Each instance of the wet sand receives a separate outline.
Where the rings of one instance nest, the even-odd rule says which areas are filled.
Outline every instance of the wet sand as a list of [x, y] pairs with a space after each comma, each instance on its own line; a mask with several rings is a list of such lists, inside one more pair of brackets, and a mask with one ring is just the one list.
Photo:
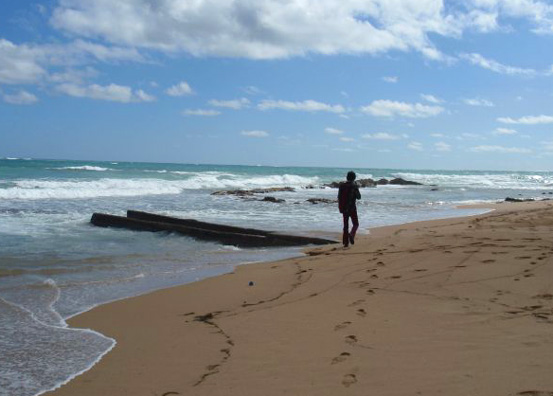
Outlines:
[[531, 203], [499, 204], [493, 212], [481, 216], [424, 222], [371, 230], [370, 236], [360, 236], [355, 245], [347, 249], [335, 246], [311, 249], [306, 257], [277, 262], [239, 266], [233, 273], [104, 305], [69, 320], [72, 327], [91, 328], [117, 340], [116, 347], [89, 371], [49, 395], [131, 395], [135, 396], [204, 395], [498, 395], [552, 396], [553, 387], [553, 201]]

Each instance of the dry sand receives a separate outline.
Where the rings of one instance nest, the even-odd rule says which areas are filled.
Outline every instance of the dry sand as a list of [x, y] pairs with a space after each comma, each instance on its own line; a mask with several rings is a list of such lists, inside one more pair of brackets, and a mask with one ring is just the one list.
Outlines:
[[431, 395], [542, 396], [553, 395], [553, 202], [496, 205], [498, 210], [482, 216], [419, 223], [373, 230], [349, 249], [333, 246], [311, 250], [308, 256], [279, 262], [240, 266], [234, 273], [101, 306], [70, 320], [71, 326], [94, 329], [117, 340], [118, 344], [97, 366], [49, 395], [130, 395], [134, 396], [205, 395]]

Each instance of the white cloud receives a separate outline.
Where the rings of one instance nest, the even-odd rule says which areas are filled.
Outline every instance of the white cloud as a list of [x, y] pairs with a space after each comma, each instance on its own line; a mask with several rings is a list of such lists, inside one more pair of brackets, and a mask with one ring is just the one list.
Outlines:
[[444, 100], [433, 95], [425, 94], [420, 94], [421, 98], [431, 103], [438, 104], [443, 103], [444, 101]]
[[134, 49], [125, 48], [114, 46], [105, 46], [80, 40], [75, 41], [64, 44], [48, 44], [44, 45], [30, 44], [15, 44], [7, 40], [0, 38], [0, 83], [11, 84], [31, 84], [40, 82], [48, 77], [51, 73], [60, 75], [59, 71], [52, 72], [51, 69], [59, 67], [73, 67], [97, 61], [115, 63], [122, 61], [144, 61], [143, 57]]
[[213, 106], [220, 107], [228, 108], [236, 110], [238, 110], [249, 106], [250, 102], [251, 101], [246, 98], [239, 98], [241, 99], [227, 100], [216, 100], [214, 99], [209, 101], [209, 104]]
[[463, 102], [468, 105], [473, 106], [492, 107], [494, 107], [494, 103], [488, 100], [479, 98], [466, 98], [468, 99], [463, 99]]
[[187, 82], [183, 81], [172, 86], [165, 91], [168, 95], [177, 97], [178, 96], [192, 95], [194, 92], [193, 90]]
[[503, 117], [497, 118], [497, 121], [508, 124], [523, 124], [527, 125], [546, 124], [553, 123], [553, 116], [540, 115], [538, 116], [526, 116], [516, 119], [508, 117]]
[[542, 148], [546, 151], [551, 152], [553, 152], [553, 141], [541, 141], [540, 143]]
[[532, 153], [532, 150], [524, 148], [514, 147], [506, 147], [494, 145], [484, 145], [480, 146], [476, 146], [469, 149], [474, 152], [485, 152], [508, 153], [514, 153], [525, 154]]
[[38, 98], [33, 94], [23, 90], [22, 90], [14, 94], [4, 94], [3, 99], [6, 103], [18, 105], [29, 105], [38, 102]]
[[338, 135], [343, 134], [344, 134], [344, 131], [342, 130], [330, 127], [326, 127], [328, 128], [325, 128], [325, 133], [330, 134]]
[[362, 135], [362, 138], [372, 140], [397, 140], [401, 139], [401, 136], [382, 132], [379, 133], [367, 134]]
[[190, 116], [209, 116], [207, 117], [213, 116], [217, 116], [221, 114], [220, 112], [215, 110], [209, 109], [187, 109], [183, 111], [183, 115]]
[[441, 138], [445, 136], [444, 134], [438, 133], [433, 133], [429, 135], [435, 138]]
[[434, 143], [434, 146], [435, 150], [443, 152], [446, 152], [451, 151], [451, 145], [444, 142], [436, 142], [438, 143]]
[[18, 46], [9, 41], [4, 39], [0, 39], [0, 83], [11, 84], [22, 84], [33, 83], [38, 81], [47, 74], [46, 70], [39, 64], [39, 60], [42, 56], [42, 52], [32, 47], [25, 45]]
[[423, 151], [423, 147], [422, 143], [413, 141], [414, 142], [410, 142], [407, 147], [412, 150], [419, 151]]
[[260, 138], [268, 137], [269, 135], [269, 133], [265, 131], [261, 130], [252, 130], [250, 131], [242, 131], [241, 134], [243, 136], [249, 137]]
[[135, 94], [138, 99], [138, 101], [145, 102], [151, 102], [156, 101], [156, 97], [147, 93], [140, 89], [135, 92]]
[[253, 96], [262, 94], [263, 92], [262, 90], [255, 86], [247, 86], [242, 88], [242, 91], [247, 94]]
[[132, 47], [150, 48], [169, 52], [184, 51], [196, 56], [244, 57], [255, 59], [273, 59], [313, 53], [329, 55], [336, 54], [376, 54], [394, 50], [419, 52], [429, 59], [443, 60], [447, 59], [432, 43], [430, 36], [434, 34], [449, 37], [460, 37], [464, 28], [474, 25], [473, 21], [467, 22], [458, 16], [459, 11], [449, 12], [440, 0], [374, 0], [370, 1], [348, 0], [339, 1], [323, 0], [288, 1], [274, 0], [239, 1], [187, 0], [162, 1], [151, 7], [151, 0], [120, 0], [113, 2], [102, 0], [64, 0], [59, 2], [53, 13], [51, 20], [53, 26], [66, 32], [83, 37], [99, 38], [107, 41]]
[[499, 127], [501, 128], [496, 128], [494, 132], [492, 133], [495, 135], [510, 135], [517, 134], [517, 131], [513, 129], [503, 128]]
[[361, 111], [379, 117], [391, 117], [398, 116], [414, 118], [425, 118], [435, 116], [444, 111], [443, 107], [437, 106], [431, 106], [415, 103], [414, 104], [387, 100], [375, 100], [369, 105], [361, 107]]
[[80, 85], [69, 83], [65, 83], [57, 86], [56, 89], [60, 92], [75, 97], [86, 98], [124, 103], [137, 102], [149, 102], [156, 99], [154, 97], [147, 94], [143, 90], [134, 91], [134, 93], [130, 87], [114, 84], [110, 84], [106, 86], [102, 86], [97, 84], [85, 85]]
[[278, 101], [272, 100], [264, 100], [258, 104], [258, 108], [261, 110], [277, 109], [293, 111], [299, 111], [314, 112], [321, 111], [335, 113], [341, 113], [345, 112], [345, 108], [341, 105], [331, 105], [319, 102], [312, 100], [307, 100], [300, 102], [295, 102], [279, 100]]
[[397, 76], [385, 76], [381, 78], [383, 79], [382, 80], [389, 83], [397, 83], [399, 79]]
[[340, 137], [339, 140], [345, 142], [351, 142], [355, 141], [355, 139], [350, 137]]
[[500, 74], [513, 75], [533, 76], [537, 74], [536, 70], [532, 69], [516, 67], [505, 65], [491, 59], [488, 59], [479, 54], [475, 53], [471, 53], [469, 54], [465, 53], [460, 55], [460, 58], [466, 60], [472, 64], [483, 68]]

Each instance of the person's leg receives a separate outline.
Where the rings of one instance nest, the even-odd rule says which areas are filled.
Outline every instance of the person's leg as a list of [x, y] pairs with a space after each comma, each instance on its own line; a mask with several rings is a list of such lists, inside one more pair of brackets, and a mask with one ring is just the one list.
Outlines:
[[350, 234], [349, 235], [349, 240], [353, 245], [354, 243], [354, 239], [359, 225], [357, 213], [356, 209], [350, 213], [350, 214], [352, 221], [352, 229]]
[[343, 244], [346, 248], [349, 244], [349, 214], [343, 213]]

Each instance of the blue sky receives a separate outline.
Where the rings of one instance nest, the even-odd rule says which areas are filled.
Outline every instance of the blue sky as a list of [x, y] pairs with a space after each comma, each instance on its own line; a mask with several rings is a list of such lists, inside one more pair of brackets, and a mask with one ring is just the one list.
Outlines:
[[553, 170], [553, 4], [536, 0], [480, 0], [458, 1], [418, 0], [180, 0], [53, 0], [40, 2], [7, 0], [0, 3], [0, 157], [14, 157], [198, 163], [446, 169]]

